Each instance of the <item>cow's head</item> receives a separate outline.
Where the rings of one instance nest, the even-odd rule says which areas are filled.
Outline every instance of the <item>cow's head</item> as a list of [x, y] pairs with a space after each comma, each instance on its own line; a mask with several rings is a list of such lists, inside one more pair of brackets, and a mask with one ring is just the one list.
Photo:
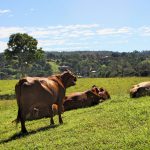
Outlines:
[[137, 90], [139, 89], [133, 86], [130, 90], [130, 97], [132, 98], [136, 98], [137, 96]]
[[67, 70], [68, 71], [65, 71], [60, 75], [63, 83], [66, 89], [67, 88], [71, 86], [74, 86], [76, 84], [77, 78], [76, 77], [71, 71]]
[[107, 90], [106, 90], [102, 88], [100, 88], [99, 91], [99, 95], [102, 100], [110, 99], [111, 98], [110, 95]]

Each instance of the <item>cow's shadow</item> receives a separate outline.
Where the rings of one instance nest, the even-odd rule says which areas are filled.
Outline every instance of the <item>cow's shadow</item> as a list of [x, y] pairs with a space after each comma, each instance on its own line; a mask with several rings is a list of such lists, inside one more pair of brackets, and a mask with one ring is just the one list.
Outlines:
[[49, 126], [42, 127], [36, 130], [33, 130], [27, 133], [21, 133], [23, 132], [16, 133], [7, 139], [5, 139], [0, 141], [0, 144], [3, 144], [14, 140], [19, 139], [23, 137], [30, 136], [28, 135], [34, 134], [38, 132], [44, 131], [49, 129], [58, 127], [60, 125], [51, 125], [53, 126], [47, 125]]

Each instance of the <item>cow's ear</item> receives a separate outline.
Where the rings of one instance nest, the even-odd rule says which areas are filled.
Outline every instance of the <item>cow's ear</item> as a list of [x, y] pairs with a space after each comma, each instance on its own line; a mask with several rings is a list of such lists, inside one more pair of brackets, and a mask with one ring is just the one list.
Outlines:
[[71, 70], [67, 69], [65, 69], [65, 72], [67, 72], [71, 74], [73, 74]]
[[68, 69], [64, 69], [62, 73], [69, 72], [69, 70]]
[[99, 90], [101, 92], [105, 90], [101, 87]]
[[92, 88], [96, 87], [96, 85], [93, 85]]
[[68, 69], [64, 69], [66, 70], [61, 74], [65, 75], [63, 74], [69, 75], [73, 73]]
[[98, 94], [99, 93], [99, 89], [97, 87], [96, 89], [96, 93]]
[[69, 71], [71, 70], [67, 69], [64, 71], [71, 72]]

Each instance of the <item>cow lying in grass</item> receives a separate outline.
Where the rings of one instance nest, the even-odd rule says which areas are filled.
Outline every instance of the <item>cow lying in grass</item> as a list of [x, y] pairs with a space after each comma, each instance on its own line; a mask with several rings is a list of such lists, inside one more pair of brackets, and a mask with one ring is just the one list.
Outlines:
[[142, 82], [138, 84], [133, 86], [130, 90], [130, 97], [133, 98], [137, 98], [143, 96], [147, 96], [145, 95], [150, 96], [150, 81], [146, 81], [148, 82]]
[[64, 110], [65, 111], [75, 109], [80, 108], [93, 106], [99, 103], [100, 97], [96, 92], [95, 94], [92, 90], [88, 90], [84, 92], [80, 92], [74, 93], [66, 97], [64, 103], [63, 102]]
[[[101, 88], [99, 89], [95, 86], [94, 85], [91, 89], [83, 92], [79, 92], [73, 93], [69, 95], [66, 97], [65, 97], [64, 101], [63, 106], [64, 111], [66, 111], [79, 108], [83, 108], [93, 106], [99, 104], [99, 102], [102, 102], [110, 98], [110, 95], [109, 94], [105, 89]], [[57, 106], [55, 105], [54, 104], [53, 109], [54, 113], [57, 114]]]
[[53, 117], [52, 105], [57, 103], [58, 108], [59, 124], [63, 123], [61, 116], [63, 106], [63, 100], [65, 96], [66, 88], [75, 85], [76, 79], [76, 78], [70, 71], [66, 71], [61, 74], [57, 75], [54, 75], [46, 78], [44, 77], [27, 77], [22, 79], [16, 84], [15, 89], [17, 99], [18, 109], [18, 115], [16, 120], [16, 123], [21, 122], [21, 130], [23, 133], [27, 132], [25, 125], [25, 121], [27, 120], [31, 120], [38, 119], [45, 117], [50, 117], [50, 124], [54, 124]]

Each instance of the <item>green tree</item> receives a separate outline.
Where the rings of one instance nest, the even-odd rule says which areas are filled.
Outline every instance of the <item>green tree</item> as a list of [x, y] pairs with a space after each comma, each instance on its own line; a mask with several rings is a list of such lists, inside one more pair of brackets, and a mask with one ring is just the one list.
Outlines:
[[14, 59], [18, 61], [18, 66], [20, 71], [23, 77], [24, 76], [28, 68], [35, 60], [40, 59], [44, 56], [44, 52], [43, 52], [42, 48], [37, 48], [38, 41], [34, 38], [25, 33], [21, 34], [22, 33], [15, 33], [17, 34], [13, 34], [10, 36], [7, 46], [8, 44], [8, 48], [4, 51], [4, 54], [7, 60], [14, 60]]
[[150, 76], [150, 59], [148, 60], [149, 59], [145, 60], [139, 63], [139, 70], [140, 76]]

